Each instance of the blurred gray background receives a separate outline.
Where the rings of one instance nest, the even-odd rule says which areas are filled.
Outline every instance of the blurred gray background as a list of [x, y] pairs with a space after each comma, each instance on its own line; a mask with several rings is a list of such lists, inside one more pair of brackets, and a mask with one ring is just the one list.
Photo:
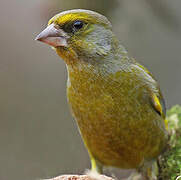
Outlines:
[[181, 4], [180, 0], [103, 0], [33, 0], [29, 1], [21, 0], [0, 0], [0, 86], [1, 90], [0, 95], [0, 180], [30, 180], [48, 178], [62, 174], [69, 173], [83, 173], [85, 169], [90, 167], [88, 156], [80, 137], [75, 123], [70, 114], [66, 100], [66, 80], [67, 76], [65, 66], [63, 62], [50, 47], [41, 43], [34, 41], [35, 36], [45, 27], [50, 17], [61, 11], [74, 8], [84, 8], [97, 11], [107, 16], [112, 22], [114, 31], [131, 55], [144, 65], [155, 75], [161, 86], [168, 108], [175, 104], [181, 103], [181, 69], [181, 12], [180, 10]]

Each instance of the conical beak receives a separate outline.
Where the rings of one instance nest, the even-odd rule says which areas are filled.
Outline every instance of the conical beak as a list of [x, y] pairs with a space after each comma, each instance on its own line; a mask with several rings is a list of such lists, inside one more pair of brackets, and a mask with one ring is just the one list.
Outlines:
[[46, 26], [48, 27], [44, 29], [35, 39], [36, 40], [43, 42], [51, 46], [56, 47], [62, 46], [66, 47], [67, 45], [67, 38], [68, 38], [66, 33], [61, 29], [54, 24], [50, 24], [52, 25]]

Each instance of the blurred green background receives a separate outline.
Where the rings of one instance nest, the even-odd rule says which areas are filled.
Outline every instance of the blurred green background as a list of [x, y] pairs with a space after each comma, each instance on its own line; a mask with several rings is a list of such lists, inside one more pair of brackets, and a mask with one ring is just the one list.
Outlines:
[[84, 8], [97, 11], [107, 16], [112, 22], [114, 31], [121, 41], [124, 46], [128, 49], [130, 56], [134, 57], [154, 74], [159, 82], [167, 103], [167, 107], [170, 107], [174, 104], [181, 103], [181, 70], [181, 12], [180, 10], [181, 4], [180, 0], [103, 0], [33, 0], [29, 1], [21, 0], [0, 0], [0, 86], [1, 90], [0, 97], [0, 180], [29, 180], [47, 178], [66, 173], [83, 173], [85, 169], [90, 167], [88, 155], [84, 147], [74, 121], [70, 114], [66, 100], [66, 72], [65, 65], [51, 48], [41, 43], [34, 41], [35, 36], [45, 27], [49, 18], [58, 12], [69, 9], [78, 8]]

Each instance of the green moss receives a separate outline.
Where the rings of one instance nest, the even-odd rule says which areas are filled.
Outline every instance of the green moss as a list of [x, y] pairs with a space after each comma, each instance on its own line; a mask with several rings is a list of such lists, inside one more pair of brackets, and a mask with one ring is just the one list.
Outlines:
[[168, 128], [168, 129], [170, 136], [168, 145], [168, 149], [164, 154], [158, 161], [159, 167], [159, 180], [174, 180], [179, 176], [181, 175], [181, 106], [177, 105], [175, 105], [167, 112]]

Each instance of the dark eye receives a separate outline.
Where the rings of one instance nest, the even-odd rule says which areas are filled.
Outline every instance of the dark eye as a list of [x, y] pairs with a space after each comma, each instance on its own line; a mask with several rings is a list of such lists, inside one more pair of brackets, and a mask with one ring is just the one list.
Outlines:
[[67, 23], [62, 26], [62, 29], [66, 32], [70, 33], [74, 33], [81, 29], [81, 27], [82, 29], [85, 23], [83, 21], [77, 20], [76, 21]]
[[76, 20], [73, 24], [73, 28], [76, 30], [78, 30], [82, 28], [84, 24], [82, 21], [77, 20], [77, 22]]

